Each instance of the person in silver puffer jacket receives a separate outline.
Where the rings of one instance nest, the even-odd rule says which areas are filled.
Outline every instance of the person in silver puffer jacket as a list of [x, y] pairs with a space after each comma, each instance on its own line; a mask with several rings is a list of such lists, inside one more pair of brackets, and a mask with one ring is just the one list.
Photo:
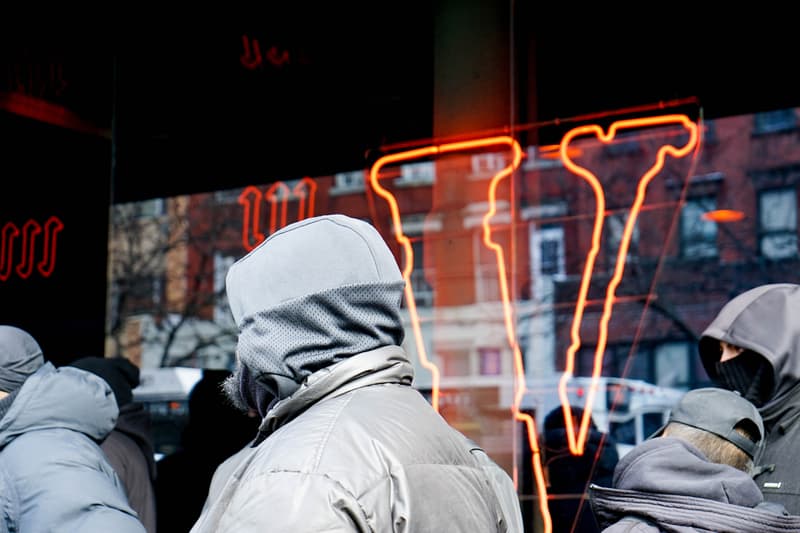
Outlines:
[[237, 369], [224, 385], [230, 399], [243, 409], [257, 409], [262, 419], [257, 439], [217, 468], [202, 514], [193, 527], [192, 533], [276, 531], [295, 533], [329, 531], [378, 532], [522, 532], [522, 520], [516, 490], [510, 477], [484, 451], [450, 426], [412, 385], [413, 368], [400, 345], [405, 335], [399, 311], [405, 283], [396, 261], [380, 234], [368, 223], [342, 215], [324, 215], [296, 222], [273, 234], [229, 269], [225, 283], [229, 304], [240, 333], [237, 346]]

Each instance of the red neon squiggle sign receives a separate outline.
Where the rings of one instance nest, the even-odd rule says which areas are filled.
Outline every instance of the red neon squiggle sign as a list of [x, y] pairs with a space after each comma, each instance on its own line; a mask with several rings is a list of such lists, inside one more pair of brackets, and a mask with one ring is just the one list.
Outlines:
[[[255, 186], [247, 186], [238, 197], [238, 203], [243, 206], [242, 243], [245, 250], [250, 251], [263, 241], [268, 235], [287, 225], [288, 215], [288, 201], [294, 199], [298, 200], [297, 221], [314, 216], [317, 183], [309, 177], [303, 177], [291, 190], [287, 184], [281, 181], [273, 183], [262, 195], [261, 190]], [[261, 231], [262, 220], [261, 205], [263, 200], [267, 201], [270, 207], [269, 214], [269, 225], [267, 234]]]
[[[12, 222], [7, 222], [0, 232], [0, 281], [7, 281], [15, 271], [22, 280], [30, 277], [35, 267], [43, 277], [49, 277], [55, 269], [57, 244], [57, 235], [65, 228], [63, 223], [57, 216], [51, 216], [43, 226], [33, 219], [28, 220], [23, 226], [21, 230]], [[43, 235], [40, 261], [36, 264], [36, 242], [39, 234]], [[15, 243], [21, 235], [19, 262], [14, 269], [15, 254], [14, 256]]]

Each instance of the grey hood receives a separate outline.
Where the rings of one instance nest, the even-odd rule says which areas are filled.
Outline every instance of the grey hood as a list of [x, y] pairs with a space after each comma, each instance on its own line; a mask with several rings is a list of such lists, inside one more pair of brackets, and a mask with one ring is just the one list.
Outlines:
[[[741, 533], [794, 532], [800, 530], [800, 517], [787, 515], [782, 506], [765, 502], [759, 488], [749, 475], [730, 466], [709, 462], [700, 451], [683, 440], [670, 437], [657, 437], [644, 442], [633, 449], [621, 459], [616, 468], [614, 478], [614, 488], [590, 486], [590, 498], [593, 512], [604, 531], [656, 531], [678, 533], [694, 532]], [[638, 529], [628, 529], [638, 522]]]
[[765, 418], [794, 393], [800, 379], [800, 285], [790, 284], [767, 284], [747, 291], [734, 298], [723, 307], [717, 316], [703, 332], [699, 344], [700, 355], [705, 369], [711, 379], [717, 381], [716, 363], [719, 359], [718, 341], [725, 341], [762, 355], [772, 367], [775, 386], [769, 401], [760, 409]]
[[27, 332], [14, 326], [0, 325], [0, 391], [12, 393], [19, 389], [27, 378], [37, 370], [44, 362], [42, 351], [36, 340]]
[[96, 441], [102, 441], [114, 427], [118, 416], [118, 408], [111, 389], [102, 378], [77, 368], [65, 367], [57, 369], [49, 361], [27, 379], [19, 390], [8, 411], [0, 421], [0, 450], [19, 435], [32, 431], [59, 428], [73, 430], [84, 434]]
[[292, 395], [312, 373], [355, 355], [384, 346], [401, 344], [404, 336], [400, 308], [405, 283], [394, 257], [380, 234], [369, 223], [342, 215], [324, 215], [297, 222], [276, 232], [231, 267], [226, 278], [226, 290], [231, 311], [240, 331], [237, 348], [237, 362], [245, 367], [254, 380], [279, 400]]
[[615, 470], [613, 484], [615, 488], [647, 492], [699, 497], [710, 500], [750, 507], [754, 507], [763, 501], [763, 497], [758, 487], [746, 473], [730, 466], [708, 461], [699, 450], [681, 439], [670, 437], [657, 437], [644, 442], [625, 455], [619, 462]]

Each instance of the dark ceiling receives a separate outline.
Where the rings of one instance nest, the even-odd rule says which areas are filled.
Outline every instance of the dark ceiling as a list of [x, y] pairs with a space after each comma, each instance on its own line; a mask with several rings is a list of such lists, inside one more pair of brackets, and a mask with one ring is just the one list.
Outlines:
[[[14, 275], [0, 285], [0, 296], [5, 305], [0, 321], [30, 328], [54, 360], [102, 353], [106, 307], [106, 256], [108, 199], [123, 202], [364, 168], [381, 145], [431, 137], [433, 110], [435, 19], [428, 1], [410, 0], [392, 14], [335, 3], [275, 8], [271, 3], [260, 13], [240, 13], [234, 25], [207, 17], [203, 22], [144, 11], [134, 18], [117, 17], [112, 23], [87, 18], [83, 26], [65, 22], [50, 26], [9, 16], [0, 21], [0, 133], [3, 137], [3, 177], [10, 193], [0, 198], [0, 220], [20, 225], [58, 215], [68, 229], [59, 236], [59, 266], [50, 277], [35, 274], [26, 280]], [[684, 14], [671, 24], [632, 25], [632, 12], [613, 21], [581, 26], [573, 21], [574, 4], [546, 16], [533, 1], [515, 0], [514, 57], [519, 63], [515, 89], [518, 96], [534, 95], [535, 114], [541, 121], [689, 97], [698, 97], [707, 118], [800, 106], [800, 85], [794, 70], [795, 30], [792, 17], [771, 15], [764, 22], [750, 11], [741, 27]], [[262, 64], [254, 65], [253, 41], [258, 41]], [[523, 65], [535, 65], [534, 80], [527, 76]], [[435, 0], [433, 4], [458, 5], [458, 0]], [[244, 38], [252, 51], [247, 58]]]
[[[298, 24], [280, 17], [230, 29], [182, 29], [162, 28], [150, 33], [147, 46], [123, 46], [117, 58], [117, 99], [115, 131], [117, 149], [117, 200], [123, 200], [147, 193], [146, 181], [158, 185], [160, 196], [185, 191], [187, 179], [193, 190], [200, 191], [305, 175], [318, 175], [363, 167], [367, 147], [430, 135], [432, 68], [430, 27], [415, 28], [407, 17], [405, 28], [398, 19], [376, 26], [358, 27], [353, 19], [347, 25], [324, 22]], [[172, 188], [164, 185], [177, 176], [185, 177]], [[262, 60], [257, 63], [256, 42]]]
[[[29, 73], [25, 67], [62, 65], [67, 86], [56, 95], [56, 85], [31, 82], [31, 89], [113, 132], [113, 200], [119, 202], [363, 168], [374, 151], [384, 144], [430, 137], [432, 128], [436, 16], [429, 1], [415, 0], [390, 13], [343, 4], [315, 6], [312, 18], [303, 4], [270, 8], [250, 16], [239, 12], [236, 24], [217, 22], [206, 16], [204, 25], [173, 17], [151, 17], [145, 22], [91, 28], [25, 29], [8, 23], [0, 41], [7, 70], [6, 89], [16, 90], [19, 74], [46, 77], [47, 72]], [[658, 25], [632, 24], [624, 17], [595, 25], [573, 23], [565, 12], [542, 16], [532, 2], [517, 2], [514, 30], [516, 59], [535, 68], [535, 82], [529, 82], [523, 65], [516, 74], [516, 94], [535, 94], [535, 110], [526, 114], [544, 120], [697, 96], [708, 118], [800, 105], [800, 85], [792, 68], [793, 32], [783, 31], [774, 18], [768, 27], [754, 18], [749, 26], [740, 28], [684, 16]], [[255, 41], [262, 57], [256, 65]]]

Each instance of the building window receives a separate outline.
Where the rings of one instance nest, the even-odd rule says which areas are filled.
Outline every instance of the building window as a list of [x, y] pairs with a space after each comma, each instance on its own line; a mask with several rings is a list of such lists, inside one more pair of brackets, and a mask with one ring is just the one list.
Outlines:
[[435, 182], [436, 167], [434, 162], [420, 162], [401, 165], [401, 173], [400, 177], [394, 180], [394, 184], [398, 186], [413, 186], [430, 185]]
[[797, 121], [794, 108], [757, 113], [754, 116], [754, 135], [791, 131], [795, 130], [797, 126]]
[[557, 274], [563, 271], [563, 254], [560, 249], [562, 244], [556, 239], [545, 239], [540, 242], [541, 262], [541, 273], [545, 275], [550, 275]]
[[133, 314], [146, 312], [154, 308], [159, 308], [164, 300], [163, 295], [163, 281], [156, 273], [150, 273], [145, 275], [137, 276], [125, 290], [124, 296], [126, 309]]
[[505, 155], [501, 153], [485, 153], [473, 155], [471, 159], [472, 175], [480, 177], [490, 177], [495, 175], [506, 167]]
[[502, 352], [500, 348], [496, 347], [480, 347], [478, 349], [480, 364], [480, 375], [502, 375]]
[[214, 191], [213, 194], [214, 203], [222, 205], [231, 204], [237, 204], [242, 193], [242, 189], [235, 188], [237, 189], [229, 189]]
[[542, 147], [531, 145], [526, 148], [526, 156], [524, 160], [522, 168], [525, 170], [539, 170], [563, 167], [563, 163], [559, 156], [559, 152], [550, 146], [546, 147]]
[[434, 274], [432, 269], [426, 270], [424, 266], [424, 239], [422, 235], [410, 237], [410, 241], [413, 254], [413, 268], [410, 274], [410, 279], [415, 302], [416, 306], [427, 307], [433, 306], [433, 288], [427, 279], [432, 279]]
[[771, 259], [795, 258], [798, 254], [797, 217], [797, 191], [793, 188], [776, 189], [766, 190], [759, 192], [759, 218], [760, 252], [762, 256]]
[[655, 348], [655, 383], [660, 386], [669, 387], [689, 387], [690, 383], [690, 360], [695, 355], [691, 352], [689, 343], [684, 341], [662, 343]]
[[605, 152], [608, 157], [617, 157], [629, 155], [634, 155], [640, 152], [641, 149], [638, 132], [625, 132], [617, 134], [614, 140], [605, 146]]
[[713, 120], [705, 120], [703, 123], [703, 127], [702, 131], [704, 144], [709, 145], [715, 145], [719, 143], [719, 138], [717, 133], [716, 122]]
[[214, 317], [214, 321], [221, 324], [232, 325], [232, 315], [228, 305], [227, 296], [225, 289], [225, 280], [228, 270], [234, 263], [236, 258], [232, 256], [228, 256], [218, 253], [214, 253], [214, 292], [215, 298]]
[[[639, 344], [635, 352], [631, 354], [631, 345], [626, 343], [609, 343], [603, 355], [603, 361], [601, 375], [607, 377], [623, 377], [631, 379], [640, 379], [651, 383], [655, 382], [655, 375], [652, 350], [648, 346]], [[587, 345], [582, 347], [576, 355], [575, 366], [575, 375], [590, 376], [593, 371], [596, 346]]]
[[[605, 226], [606, 237], [607, 255], [611, 270], [615, 267], [618, 254], [628, 216], [627, 212], [618, 212], [607, 215], [604, 222]], [[639, 239], [638, 223], [634, 225], [626, 257], [626, 261], [636, 255]]]
[[469, 376], [472, 374], [470, 366], [470, 354], [468, 350], [458, 349], [441, 349], [437, 354], [440, 368], [443, 376], [454, 377], [460, 377]]
[[335, 173], [334, 178], [334, 187], [329, 191], [333, 194], [339, 194], [359, 192], [363, 192], [365, 189], [365, 173], [362, 169], [356, 171]]
[[612, 355], [614, 373], [607, 375], [620, 376], [624, 376], [631, 379], [640, 379], [651, 383], [655, 381], [652, 351], [645, 345], [641, 344], [637, 345], [636, 351], [632, 353], [630, 344], [619, 344], [610, 346], [608, 350]]
[[700, 197], [687, 199], [681, 212], [680, 228], [682, 257], [692, 259], [714, 257], [718, 256], [717, 239], [717, 228], [716, 223], [702, 218], [705, 213], [716, 209], [716, 197]]
[[498, 257], [494, 250], [487, 247], [483, 241], [483, 232], [476, 229], [473, 233], [473, 257], [475, 289], [475, 302], [496, 302], [501, 300], [501, 295], [498, 264]]
[[[425, 269], [425, 239], [426, 231], [436, 231], [431, 227], [426, 225], [426, 218], [424, 214], [409, 214], [402, 217], [402, 231], [409, 239], [413, 256], [412, 269], [409, 276], [415, 304], [422, 307], [432, 307], [434, 292], [430, 280], [434, 279], [435, 270], [431, 268]], [[407, 263], [408, 259], [405, 255], [405, 248], [402, 247], [402, 266]]]
[[532, 267], [534, 279], [540, 276], [547, 276], [564, 277], [565, 271], [564, 229], [560, 226], [552, 225], [534, 229], [531, 235], [531, 251]]
[[164, 198], [155, 198], [134, 203], [135, 209], [135, 216], [138, 218], [153, 218], [161, 216], [165, 214]]

